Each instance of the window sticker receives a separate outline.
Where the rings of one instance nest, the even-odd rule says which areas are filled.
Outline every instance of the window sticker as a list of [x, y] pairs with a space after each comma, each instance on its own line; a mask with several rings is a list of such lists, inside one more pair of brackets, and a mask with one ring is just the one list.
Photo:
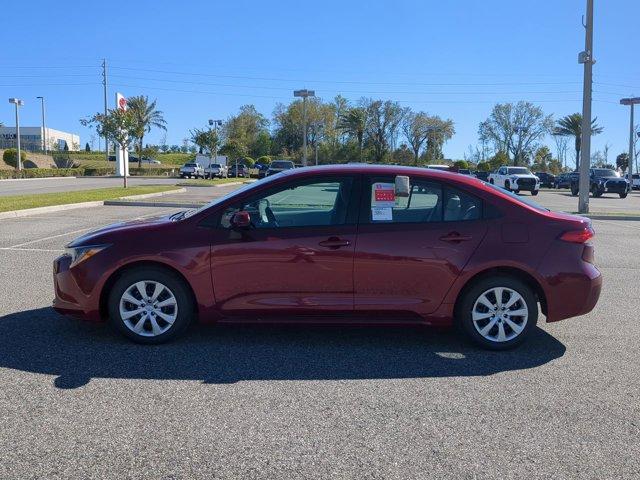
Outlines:
[[395, 184], [391, 183], [386, 183], [378, 182], [373, 184], [374, 196], [372, 203], [372, 207], [391, 207], [395, 206]]
[[392, 221], [393, 219], [392, 213], [393, 211], [391, 207], [372, 207], [371, 209], [372, 221]]

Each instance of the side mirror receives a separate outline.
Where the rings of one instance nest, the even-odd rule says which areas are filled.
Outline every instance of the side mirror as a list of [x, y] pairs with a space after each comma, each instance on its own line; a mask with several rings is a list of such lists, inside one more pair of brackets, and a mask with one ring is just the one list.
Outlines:
[[410, 182], [408, 176], [395, 176], [395, 196], [400, 197], [409, 197], [410, 191]]
[[251, 224], [251, 218], [249, 212], [242, 210], [235, 213], [231, 219], [231, 223], [232, 227], [237, 228], [248, 228]]

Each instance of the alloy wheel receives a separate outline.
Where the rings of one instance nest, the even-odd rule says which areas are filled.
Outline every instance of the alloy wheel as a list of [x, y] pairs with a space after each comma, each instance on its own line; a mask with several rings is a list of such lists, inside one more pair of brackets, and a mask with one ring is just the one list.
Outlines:
[[136, 282], [129, 286], [122, 295], [119, 304], [119, 312], [124, 325], [135, 334], [147, 337], [154, 337], [162, 334], [169, 330], [177, 319], [178, 307], [176, 298], [172, 291], [162, 283], [150, 280]]
[[472, 311], [472, 319], [474, 327], [482, 337], [492, 342], [506, 342], [515, 338], [523, 332], [526, 326], [529, 315], [528, 307], [523, 297], [515, 290], [505, 287], [493, 287], [480, 295], [475, 301]]

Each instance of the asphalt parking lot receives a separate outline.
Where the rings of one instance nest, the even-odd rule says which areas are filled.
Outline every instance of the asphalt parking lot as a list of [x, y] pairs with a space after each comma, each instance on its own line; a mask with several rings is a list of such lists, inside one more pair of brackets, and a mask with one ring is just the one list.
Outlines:
[[640, 221], [596, 221], [596, 263], [606, 278], [600, 302], [590, 315], [549, 325], [542, 320], [529, 343], [514, 352], [481, 352], [450, 333], [418, 329], [275, 327], [194, 327], [178, 342], [161, 346], [139, 346], [128, 342], [103, 325], [80, 323], [52, 312], [51, 263], [70, 239], [102, 224], [174, 211], [150, 207], [102, 207], [0, 220], [0, 432], [0, 478], [464, 478], [638, 478], [640, 474], [640, 321]]

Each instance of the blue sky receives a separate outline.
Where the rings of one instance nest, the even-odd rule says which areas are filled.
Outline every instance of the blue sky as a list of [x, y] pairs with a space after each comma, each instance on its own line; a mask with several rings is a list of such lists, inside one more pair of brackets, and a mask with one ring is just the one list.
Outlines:
[[[105, 57], [109, 65], [109, 102], [113, 104], [116, 90], [128, 95], [146, 94], [156, 99], [168, 122], [167, 143], [180, 144], [191, 128], [205, 126], [208, 118], [226, 118], [244, 104], [251, 103], [270, 118], [276, 102], [289, 102], [293, 88], [312, 88], [325, 100], [339, 93], [354, 101], [363, 96], [396, 100], [407, 106], [454, 120], [458, 134], [444, 146], [446, 157], [461, 158], [469, 146], [477, 144], [477, 128], [496, 102], [530, 100], [557, 117], [581, 110], [582, 70], [576, 55], [584, 46], [584, 31], [580, 23], [585, 0], [379, 1], [270, 2], [237, 0], [230, 2], [184, 0], [180, 2], [136, 1], [46, 1], [14, 2], [3, 5], [3, 27], [0, 34], [3, 51], [0, 61], [0, 98], [18, 96], [27, 102], [22, 111], [22, 125], [40, 125], [39, 94], [47, 98], [49, 127], [80, 133], [83, 146], [90, 134], [77, 120], [103, 108], [100, 61]], [[617, 104], [620, 97], [640, 92], [640, 63], [637, 50], [640, 3], [636, 0], [596, 0], [595, 21], [594, 114], [606, 130], [594, 139], [593, 150], [610, 144], [610, 160], [627, 149], [628, 109]], [[6, 125], [14, 124], [12, 106], [5, 99], [0, 118]], [[149, 142], [157, 142], [161, 135], [156, 130], [149, 135]]]

